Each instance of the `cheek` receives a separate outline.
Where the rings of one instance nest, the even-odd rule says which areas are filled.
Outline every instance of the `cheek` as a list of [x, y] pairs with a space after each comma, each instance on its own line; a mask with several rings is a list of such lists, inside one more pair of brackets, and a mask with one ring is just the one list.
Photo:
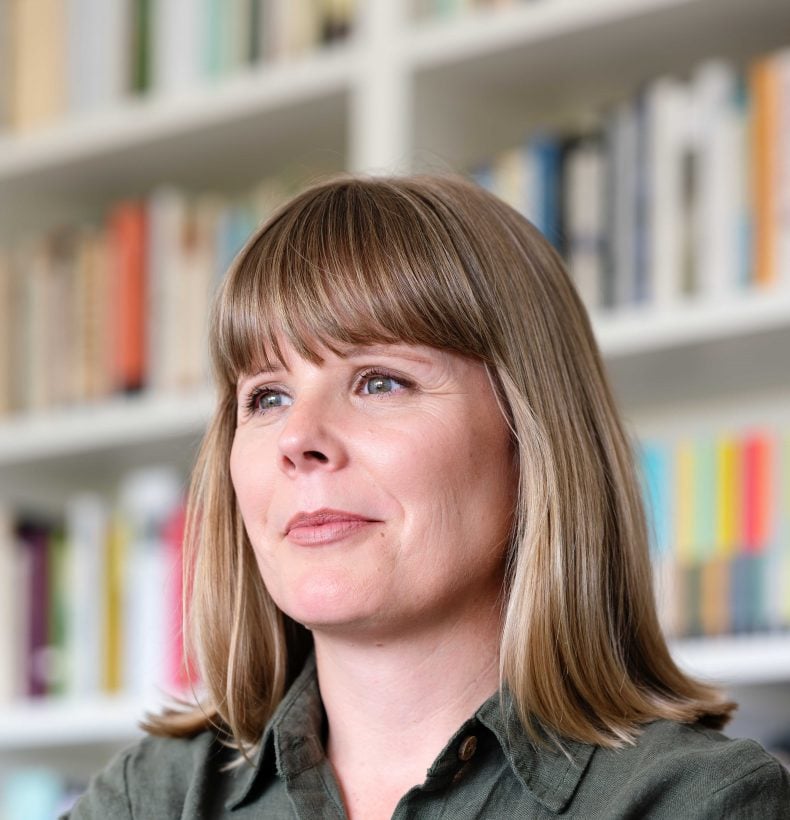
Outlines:
[[242, 434], [237, 433], [231, 449], [229, 464], [230, 475], [241, 514], [251, 540], [256, 543], [255, 532], [265, 521], [272, 489], [272, 481], [271, 470], [267, 467], [268, 461], [258, 446], [253, 446], [251, 441]]

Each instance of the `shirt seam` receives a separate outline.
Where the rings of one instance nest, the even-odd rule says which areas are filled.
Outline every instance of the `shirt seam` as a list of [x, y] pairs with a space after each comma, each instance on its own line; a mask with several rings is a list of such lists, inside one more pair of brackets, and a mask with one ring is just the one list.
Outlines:
[[124, 757], [122, 770], [124, 791], [124, 795], [129, 818], [134, 819], [134, 815], [131, 802], [128, 775], [128, 768], [131, 758], [131, 752], [128, 752]]
[[744, 773], [735, 779], [724, 785], [720, 786], [711, 793], [714, 795], [724, 791], [737, 784], [741, 781], [757, 773], [764, 769], [773, 769], [780, 764], [777, 764], [769, 760], [762, 763], [749, 771]]

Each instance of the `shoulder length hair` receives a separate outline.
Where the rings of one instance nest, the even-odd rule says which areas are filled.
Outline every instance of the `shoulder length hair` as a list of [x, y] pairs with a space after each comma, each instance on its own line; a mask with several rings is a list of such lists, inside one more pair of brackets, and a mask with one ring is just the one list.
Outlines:
[[459, 176], [368, 177], [341, 175], [311, 186], [282, 206], [249, 240], [232, 265], [216, 297], [210, 323], [210, 352], [218, 400], [193, 472], [188, 503], [185, 556], [188, 634], [207, 700], [190, 713], [169, 712], [147, 722], [148, 731], [180, 736], [218, 725], [243, 752], [254, 746], [309, 650], [310, 634], [278, 610], [263, 584], [241, 518], [230, 479], [229, 458], [235, 428], [237, 379], [281, 358], [276, 339], [284, 336], [303, 357], [319, 362], [318, 348], [397, 341], [449, 349], [485, 362], [499, 393], [518, 455], [519, 481], [505, 587], [500, 672], [526, 728], [537, 738], [538, 723], [552, 735], [613, 748], [635, 741], [643, 724], [659, 718], [723, 727], [735, 707], [720, 692], [688, 677], [674, 664], [656, 617], [645, 517], [633, 452], [621, 422], [586, 312], [559, 255], [530, 222], [496, 197]]

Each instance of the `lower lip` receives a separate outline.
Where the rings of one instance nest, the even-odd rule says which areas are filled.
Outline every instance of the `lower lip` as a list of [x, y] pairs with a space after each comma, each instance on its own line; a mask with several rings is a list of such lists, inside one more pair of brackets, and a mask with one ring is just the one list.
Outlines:
[[298, 545], [307, 546], [323, 545], [340, 541], [375, 523], [371, 521], [354, 519], [355, 520], [342, 520], [327, 522], [322, 524], [297, 526], [291, 528], [287, 535], [288, 540]]

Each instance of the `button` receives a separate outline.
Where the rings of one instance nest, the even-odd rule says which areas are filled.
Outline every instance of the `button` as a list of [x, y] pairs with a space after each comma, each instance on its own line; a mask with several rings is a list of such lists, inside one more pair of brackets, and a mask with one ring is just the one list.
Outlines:
[[469, 761], [475, 753], [477, 746], [477, 739], [474, 735], [470, 735], [462, 741], [458, 749], [458, 756], [461, 761]]

